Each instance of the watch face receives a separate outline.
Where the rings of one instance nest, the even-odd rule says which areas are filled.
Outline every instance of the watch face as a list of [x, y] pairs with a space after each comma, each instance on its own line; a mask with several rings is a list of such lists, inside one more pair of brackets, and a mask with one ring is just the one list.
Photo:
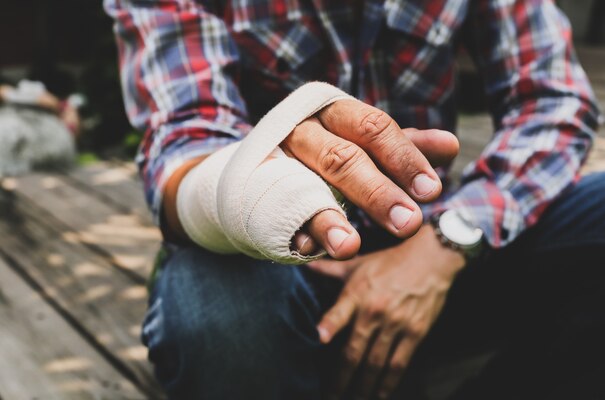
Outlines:
[[438, 222], [439, 228], [444, 236], [451, 241], [461, 246], [466, 247], [478, 244], [481, 240], [483, 234], [481, 229], [473, 227], [454, 210], [448, 210], [441, 215]]

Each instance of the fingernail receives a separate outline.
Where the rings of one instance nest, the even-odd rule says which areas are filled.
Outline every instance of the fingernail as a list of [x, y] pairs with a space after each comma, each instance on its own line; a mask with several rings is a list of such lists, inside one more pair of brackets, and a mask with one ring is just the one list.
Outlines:
[[329, 332], [324, 328], [320, 326], [318, 326], [317, 329], [319, 334], [320, 340], [323, 343], [327, 343], [329, 338]]
[[413, 215], [413, 211], [407, 208], [402, 206], [397, 205], [392, 207], [390, 211], [390, 218], [392, 223], [396, 229], [400, 230], [404, 228], [407, 224]]
[[295, 242], [297, 249], [299, 253], [304, 255], [308, 255], [312, 254], [315, 250], [315, 246], [312, 238], [310, 235], [303, 233], [297, 234], [295, 238]]
[[297, 233], [295, 236], [295, 244], [298, 250], [300, 251], [308, 241], [310, 238], [309, 234], [303, 233]]
[[434, 192], [437, 188], [437, 182], [425, 174], [420, 174], [416, 176], [413, 182], [413, 188], [415, 193], [419, 196], [423, 197], [428, 195]]
[[335, 253], [338, 249], [349, 235], [349, 233], [340, 228], [332, 228], [328, 230], [327, 235], [328, 243], [331, 248]]

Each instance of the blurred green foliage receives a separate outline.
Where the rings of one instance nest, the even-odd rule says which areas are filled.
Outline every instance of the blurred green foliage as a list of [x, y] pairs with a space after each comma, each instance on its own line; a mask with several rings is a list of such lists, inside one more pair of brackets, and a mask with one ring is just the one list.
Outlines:
[[91, 164], [99, 160], [99, 158], [95, 153], [89, 152], [81, 152], [77, 154], [76, 164], [82, 166], [86, 165]]

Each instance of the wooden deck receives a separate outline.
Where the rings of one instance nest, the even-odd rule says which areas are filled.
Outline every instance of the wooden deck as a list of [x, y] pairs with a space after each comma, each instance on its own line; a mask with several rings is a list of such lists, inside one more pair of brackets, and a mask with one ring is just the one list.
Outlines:
[[33, 174], [14, 180], [6, 180], [4, 184], [14, 197], [9, 206], [5, 201], [0, 223], [0, 312], [3, 323], [0, 329], [0, 395], [2, 399], [81, 399], [92, 398], [121, 399], [158, 398], [160, 392], [155, 385], [145, 348], [139, 343], [140, 324], [145, 311], [147, 294], [145, 284], [160, 238], [158, 231], [150, 222], [133, 167], [101, 163], [64, 174]]
[[[137, 399], [162, 397], [153, 377], [145, 348], [139, 343], [140, 326], [146, 307], [147, 294], [145, 285], [160, 238], [159, 231], [151, 224], [133, 164], [102, 162], [61, 174], [37, 173], [3, 181], [5, 197], [0, 203], [0, 347], [0, 399]], [[455, 165], [456, 172], [477, 154], [489, 138], [491, 123], [485, 115], [462, 117], [460, 125], [462, 153]], [[601, 101], [605, 101], [605, 50], [584, 50], [580, 53]], [[601, 135], [585, 171], [605, 169], [605, 139]]]

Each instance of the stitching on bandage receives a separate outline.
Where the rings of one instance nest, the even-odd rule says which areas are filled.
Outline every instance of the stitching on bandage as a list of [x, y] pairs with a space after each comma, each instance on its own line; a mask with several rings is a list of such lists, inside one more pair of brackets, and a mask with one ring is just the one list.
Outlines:
[[284, 179], [294, 176], [303, 174], [302, 172], [299, 172], [281, 177], [270, 185], [255, 202], [253, 206], [248, 215], [246, 222], [244, 226], [244, 231], [247, 237], [254, 246], [257, 251], [266, 257], [270, 259], [270, 256], [264, 253], [261, 249], [257, 241], [252, 238], [249, 234], [249, 222], [255, 209], [272, 187], [276, 185]]
[[297, 172], [291, 174], [280, 177], [280, 178], [272, 183], [260, 196], [255, 202], [251, 209], [244, 226], [247, 232], [248, 230], [250, 218], [251, 218], [253, 213], [257, 206], [265, 196], [270, 190], [272, 188], [280, 182], [285, 179], [293, 176], [305, 174], [302, 172]]

